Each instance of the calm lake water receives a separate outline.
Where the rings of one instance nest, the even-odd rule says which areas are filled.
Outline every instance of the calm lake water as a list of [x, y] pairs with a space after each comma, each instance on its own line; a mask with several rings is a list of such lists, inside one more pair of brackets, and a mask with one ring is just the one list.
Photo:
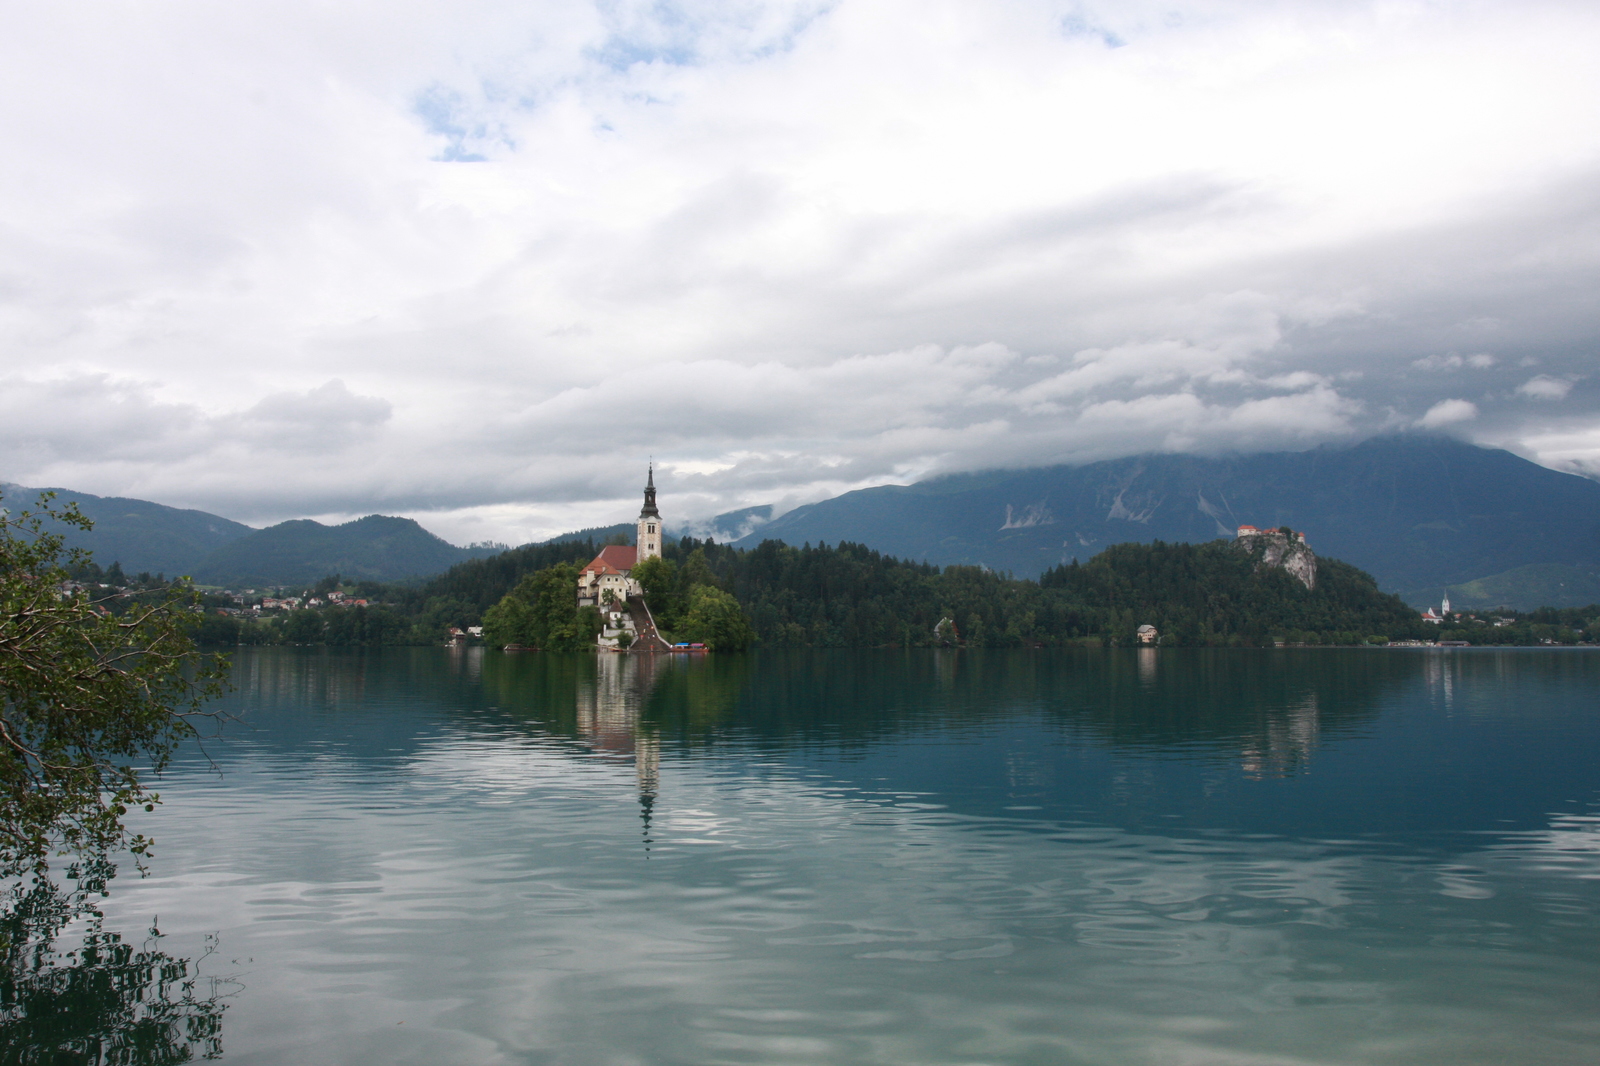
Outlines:
[[1173, 1064], [1594, 1063], [1600, 1055], [1600, 653], [1580, 651], [1138, 650], [1096, 652], [805, 652], [683, 658], [510, 655], [478, 649], [242, 649], [225, 741], [209, 745], [221, 777], [190, 752], [162, 783], [165, 805], [139, 824], [159, 839], [149, 878], [119, 877], [105, 906], [106, 923], [134, 941], [159, 921], [162, 952], [191, 962], [220, 1004], [223, 1060], [234, 1063], [605, 1064]]

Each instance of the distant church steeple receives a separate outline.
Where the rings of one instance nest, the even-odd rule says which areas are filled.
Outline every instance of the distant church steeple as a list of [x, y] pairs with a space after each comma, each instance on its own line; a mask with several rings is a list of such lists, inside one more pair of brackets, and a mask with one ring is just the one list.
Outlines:
[[656, 501], [656, 489], [653, 482], [653, 461], [647, 473], [647, 482], [644, 492], [644, 504], [638, 520], [637, 547], [637, 560], [642, 562], [644, 559], [661, 556], [662, 524]]

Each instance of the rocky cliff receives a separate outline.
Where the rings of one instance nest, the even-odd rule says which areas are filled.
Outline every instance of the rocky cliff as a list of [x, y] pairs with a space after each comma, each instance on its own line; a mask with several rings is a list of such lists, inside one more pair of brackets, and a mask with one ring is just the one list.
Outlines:
[[1315, 589], [1317, 562], [1316, 557], [1308, 545], [1293, 534], [1278, 530], [1268, 530], [1238, 538], [1233, 542], [1238, 550], [1249, 552], [1257, 558], [1256, 569], [1281, 568], [1298, 580], [1309, 590]]

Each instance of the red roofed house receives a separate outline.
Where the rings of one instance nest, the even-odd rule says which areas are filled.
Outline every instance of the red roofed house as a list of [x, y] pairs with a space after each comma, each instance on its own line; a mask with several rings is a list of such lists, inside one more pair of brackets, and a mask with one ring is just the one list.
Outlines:
[[631, 578], [631, 572], [640, 560], [661, 556], [662, 524], [656, 505], [652, 465], [647, 476], [647, 484], [644, 491], [644, 505], [639, 516], [637, 546], [613, 545], [605, 547], [580, 573], [578, 583], [578, 606], [603, 606], [612, 599], [619, 605], [625, 603], [628, 597], [640, 594], [640, 586]]
[[[611, 545], [606, 547], [580, 572], [578, 584], [578, 606], [597, 606], [612, 600], [618, 603], [625, 602], [628, 596], [639, 593], [638, 585], [629, 577], [637, 561], [637, 547], [622, 545]], [[607, 592], [613, 593], [609, 598]]]

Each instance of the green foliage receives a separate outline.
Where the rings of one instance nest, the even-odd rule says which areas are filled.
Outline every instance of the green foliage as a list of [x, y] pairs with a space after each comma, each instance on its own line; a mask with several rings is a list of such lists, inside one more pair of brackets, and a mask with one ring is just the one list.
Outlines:
[[1310, 591], [1281, 569], [1256, 570], [1256, 554], [1241, 552], [1229, 540], [1198, 544], [1116, 544], [1085, 564], [1056, 567], [1040, 577], [1041, 588], [1059, 593], [1114, 643], [1130, 642], [1129, 627], [1148, 622], [1162, 631], [1164, 644], [1258, 644], [1288, 637], [1310, 643], [1357, 643], [1370, 633], [1420, 634], [1420, 620], [1397, 596], [1382, 594], [1368, 575], [1336, 559], [1319, 558], [1316, 588]]
[[687, 611], [679, 629], [680, 640], [704, 643], [708, 649], [715, 651], [732, 651], [745, 650], [755, 639], [755, 633], [737, 600], [731, 595], [710, 585], [700, 585], [692, 590]]
[[145, 773], [161, 771], [179, 741], [190, 735], [207, 699], [221, 692], [227, 662], [198, 655], [191, 634], [197, 623], [194, 592], [175, 586], [125, 602], [62, 591], [68, 569], [86, 561], [82, 551], [64, 551], [62, 534], [49, 531], [44, 523], [88, 528], [89, 523], [72, 507], [52, 509], [49, 494], [43, 494], [36, 511], [0, 515], [0, 817], [0, 876], [44, 870], [52, 853], [102, 854], [126, 846], [143, 855], [150, 842], [127, 834], [121, 819], [132, 806], [152, 806], [159, 798], [146, 786]]
[[639, 562], [630, 575], [640, 585], [643, 595], [659, 625], [670, 627], [667, 620], [675, 621], [681, 609], [678, 568], [675, 563], [661, 557], [652, 557]]
[[324, 639], [327, 644], [350, 646], [374, 646], [403, 643], [412, 626], [405, 618], [391, 610], [380, 606], [370, 607], [337, 608], [322, 612], [326, 620]]
[[280, 623], [281, 642], [291, 644], [323, 644], [327, 625], [324, 612], [306, 609], [291, 611]]
[[1600, 643], [1600, 603], [1580, 607], [1545, 607], [1528, 613], [1496, 611], [1489, 615], [1455, 614], [1451, 620], [1438, 628], [1436, 635], [1440, 640], [1462, 640], [1477, 645], [1506, 646], [1535, 646], [1546, 644]]
[[577, 650], [592, 646], [601, 627], [600, 613], [592, 607], [579, 609], [576, 605], [577, 568], [569, 563], [560, 563], [528, 575], [518, 582], [517, 586], [484, 616], [485, 641], [492, 646], [515, 644], [543, 650]]
[[[844, 647], [962, 645], [997, 647], [1133, 643], [1140, 624], [1156, 625], [1163, 645], [1262, 646], [1274, 643], [1355, 644], [1440, 636], [1397, 597], [1380, 593], [1370, 576], [1336, 559], [1319, 558], [1317, 588], [1309, 591], [1281, 569], [1256, 570], [1260, 555], [1239, 551], [1233, 542], [1116, 545], [1087, 562], [1056, 567], [1034, 582], [972, 566], [937, 567], [898, 560], [857, 544], [790, 546], [770, 540], [749, 551], [685, 537], [664, 546], [664, 558], [643, 560], [634, 570], [660, 630], [671, 639], [700, 641], [725, 649], [750, 645]], [[485, 643], [556, 649], [589, 647], [599, 622], [574, 607], [577, 566], [599, 549], [590, 541], [528, 547], [466, 564], [422, 587], [365, 589], [388, 604], [385, 624], [369, 626], [356, 635], [337, 623], [351, 608], [294, 613], [327, 619], [322, 633], [290, 616], [259, 627], [242, 626], [238, 640], [251, 643], [255, 631], [275, 641], [438, 643], [448, 626], [485, 625]], [[1583, 635], [1585, 619], [1550, 616], [1537, 636], [1526, 627], [1496, 640], [1535, 643], [1555, 632]], [[934, 632], [942, 618], [951, 621], [942, 633]], [[1482, 626], [1470, 638], [1485, 643]]]
[[706, 643], [708, 647], [726, 650], [742, 649], [754, 641], [755, 633], [738, 600], [720, 589], [722, 579], [710, 560], [714, 554], [728, 570], [731, 561], [742, 557], [743, 553], [686, 537], [676, 545], [667, 544], [667, 552], [678, 558], [651, 558], [639, 563], [631, 574], [639, 583], [659, 628], [677, 640]]
[[1381, 594], [1367, 575], [1334, 559], [1319, 560], [1318, 588], [1312, 593], [1279, 569], [1256, 573], [1253, 558], [1224, 541], [1198, 545], [1118, 545], [1085, 564], [1069, 564], [1047, 572], [1039, 582], [1019, 580], [977, 567], [937, 567], [897, 560], [855, 543], [794, 547], [770, 540], [747, 552], [685, 538], [668, 555], [704, 558], [707, 572], [744, 607], [763, 646], [916, 646], [943, 643], [951, 637], [934, 633], [941, 619], [950, 619], [963, 645], [999, 647], [1093, 643], [1132, 644], [1138, 625], [1149, 623], [1161, 630], [1164, 644], [1261, 645], [1291, 633], [1318, 644], [1343, 636], [1356, 643], [1369, 634], [1420, 635], [1420, 620], [1398, 598]]
[[693, 548], [685, 559], [679, 579], [679, 592], [685, 595], [696, 588], [707, 585], [714, 586], [718, 585], [718, 578], [709, 565], [705, 544]]
[[531, 607], [513, 595], [508, 594], [483, 615], [484, 640], [490, 647], [504, 647], [510, 645], [533, 646], [532, 630], [533, 616]]
[[244, 624], [235, 618], [209, 612], [201, 617], [192, 634], [196, 643], [202, 646], [221, 646], [236, 645], [240, 643]]
[[470, 624], [505, 596], [527, 575], [560, 563], [587, 564], [600, 550], [593, 540], [585, 539], [524, 546], [492, 556], [463, 562], [417, 587], [384, 586], [362, 594], [367, 598], [380, 598], [409, 615], [418, 613], [425, 602], [438, 598], [464, 605], [468, 610]]

